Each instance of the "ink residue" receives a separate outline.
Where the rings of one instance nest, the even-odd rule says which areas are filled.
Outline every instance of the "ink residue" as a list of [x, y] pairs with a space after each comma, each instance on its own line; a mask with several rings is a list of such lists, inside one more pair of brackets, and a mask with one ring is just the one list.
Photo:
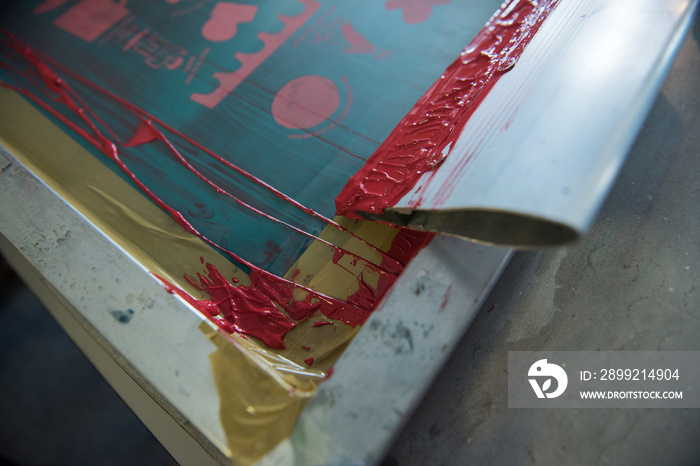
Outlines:
[[[185, 276], [192, 286], [208, 295], [210, 299], [197, 299], [159, 277], [169, 292], [177, 294], [226, 332], [237, 333], [257, 338], [270, 348], [285, 349], [284, 339], [287, 332], [316, 313], [351, 326], [361, 325], [391, 286], [410, 259], [430, 240], [431, 236], [403, 230], [396, 235], [389, 251], [385, 252], [356, 235], [338, 223], [304, 206], [135, 105], [63, 66], [55, 60], [27, 46], [9, 32], [0, 31], [5, 52], [0, 65], [12, 76], [19, 78], [17, 83], [0, 82], [0, 84], [17, 92], [78, 134], [81, 138], [111, 159], [147, 197], [173, 218], [184, 230], [225, 254], [249, 270], [250, 285], [245, 285], [225, 277], [212, 264], [204, 263], [206, 270], [195, 277]], [[343, 257], [349, 256], [354, 263], [361, 262], [379, 277], [375, 286], [370, 285], [361, 276], [357, 276], [357, 290], [344, 300], [332, 297], [294, 281], [298, 274], [294, 273], [291, 280], [265, 270], [238, 254], [216, 243], [196, 229], [183, 213], [175, 209], [152, 191], [129, 167], [120, 155], [134, 146], [160, 142], [180, 164], [205, 183], [218, 195], [226, 196], [250, 212], [282, 225], [333, 249], [333, 263], [338, 264]], [[178, 147], [174, 138], [182, 139], [223, 165], [259, 185], [290, 205], [325, 222], [329, 228], [345, 232], [380, 256], [381, 264], [377, 265], [354, 253], [291, 225], [244, 202], [197, 170]], [[98, 92], [108, 104], [126, 108], [138, 123], [136, 130], [127, 141], [121, 140], [66, 81], [59, 72]], [[25, 85], [18, 84], [24, 79]]]
[[421, 98], [358, 172], [352, 176], [336, 199], [337, 214], [356, 217], [358, 212], [381, 214], [386, 208], [396, 205], [415, 185], [422, 175], [436, 169], [449, 153], [465, 124], [502, 75], [515, 66], [524, 49], [548, 15], [556, 6], [559, 0], [511, 0], [505, 2], [468, 46]]

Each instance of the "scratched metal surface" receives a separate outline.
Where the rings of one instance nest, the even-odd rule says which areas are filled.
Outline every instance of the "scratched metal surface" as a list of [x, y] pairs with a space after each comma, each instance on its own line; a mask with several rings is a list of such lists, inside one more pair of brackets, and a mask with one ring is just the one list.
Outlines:
[[[218, 419], [218, 396], [207, 358], [215, 347], [198, 328], [202, 320], [180, 301], [163, 290], [144, 268], [80, 214], [9, 153], [0, 147], [0, 189], [3, 201], [0, 205], [0, 225], [2, 253], [14, 267], [25, 272], [22, 276], [39, 296], [46, 295], [44, 301], [65, 329], [108, 380], [115, 382], [105, 373], [106, 365], [99, 362], [102, 352], [134, 381], [138, 387], [180, 425], [186, 436], [192, 436], [212, 458], [222, 461], [229, 455], [223, 430]], [[164, 438], [157, 416], [147, 410], [137, 413], [166, 447], [178, 449], [172, 442], [173, 438]], [[126, 398], [123, 385], [113, 387], [128, 403], [133, 400]], [[115, 313], [127, 318], [115, 319]], [[91, 346], [80, 345], [86, 339]], [[72, 330], [65, 325], [72, 322]]]

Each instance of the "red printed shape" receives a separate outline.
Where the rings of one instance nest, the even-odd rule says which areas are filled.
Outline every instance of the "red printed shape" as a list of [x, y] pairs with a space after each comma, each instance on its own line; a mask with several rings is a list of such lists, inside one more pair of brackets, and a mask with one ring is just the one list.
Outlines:
[[206, 39], [213, 42], [221, 42], [229, 40], [235, 36], [240, 23], [249, 22], [253, 20], [258, 10], [258, 6], [224, 2], [218, 2], [210, 14], [209, 19], [202, 28], [202, 36]]
[[93, 41], [128, 14], [129, 10], [126, 6], [126, 0], [122, 0], [118, 3], [108, 0], [82, 0], [55, 20], [54, 24], [58, 27], [86, 41], [91, 42]]
[[39, 14], [48, 12], [61, 6], [69, 0], [46, 0], [33, 10], [34, 14]]
[[193, 93], [189, 98], [209, 108], [214, 108], [259, 66], [268, 58], [293, 34], [307, 22], [320, 7], [321, 3], [316, 0], [299, 0], [305, 7], [301, 13], [293, 17], [278, 15], [279, 20], [284, 23], [283, 29], [276, 33], [260, 32], [257, 37], [265, 44], [259, 52], [250, 54], [239, 52], [234, 55], [241, 64], [240, 68], [231, 72], [217, 72], [212, 75], [219, 82], [219, 86], [209, 94]]
[[448, 3], [453, 0], [388, 0], [385, 4], [386, 10], [401, 9], [404, 22], [408, 24], [416, 24], [425, 21], [431, 15], [433, 5], [444, 4]]
[[352, 25], [349, 23], [341, 25], [341, 30], [346, 40], [350, 43], [351, 47], [343, 49], [343, 52], [355, 54], [371, 54], [375, 52], [375, 47], [365, 36], [360, 33], [356, 32]]
[[339, 92], [336, 85], [329, 78], [313, 75], [307, 75], [293, 80], [282, 87], [273, 100], [271, 111], [276, 122], [285, 128], [302, 129], [310, 128], [327, 120], [339, 106]]

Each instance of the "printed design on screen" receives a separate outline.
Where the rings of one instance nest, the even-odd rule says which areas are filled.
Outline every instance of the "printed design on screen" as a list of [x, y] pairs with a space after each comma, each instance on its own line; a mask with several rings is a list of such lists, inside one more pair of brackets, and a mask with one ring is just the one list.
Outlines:
[[[214, 47], [237, 36], [241, 24], [254, 22], [259, 9], [256, 5], [231, 2], [215, 2], [201, 28], [201, 36], [212, 44], [195, 53], [180, 45], [171, 43], [146, 26], [140, 26], [137, 17], [130, 13], [126, 0], [81, 0], [62, 13], [52, 22], [55, 26], [83, 40], [103, 45], [108, 42], [121, 43], [123, 52], [134, 52], [142, 55], [147, 66], [154, 69], [179, 70], [185, 75], [185, 84], [190, 84]], [[289, 139], [303, 139], [319, 135], [335, 127], [347, 114], [352, 103], [352, 92], [347, 78], [333, 79], [317, 75], [298, 76], [276, 91], [271, 111], [276, 122], [285, 128], [301, 130], [289, 133]], [[321, 4], [315, 0], [298, 0], [304, 9], [295, 16], [277, 15], [283, 26], [276, 34], [263, 31], [256, 34], [262, 45], [257, 52], [238, 51], [232, 54], [241, 66], [232, 71], [215, 71], [212, 76], [220, 84], [209, 94], [194, 92], [189, 99], [213, 109], [243, 82], [287, 40], [315, 14]], [[389, 55], [386, 51], [379, 51], [347, 21], [340, 24], [330, 23], [325, 29], [337, 26], [342, 33], [344, 43], [343, 53], [370, 54], [385, 60]], [[37, 14], [45, 13], [62, 6], [67, 2], [46, 1], [33, 10]], [[199, 9], [209, 2], [200, 2], [181, 10], [173, 11], [170, 15], [186, 15]], [[341, 106], [341, 93], [345, 95]]]
[[[155, 57], [159, 55], [163, 57], [163, 62], [167, 61], [169, 70], [178, 68], [184, 63], [186, 58], [197, 63], [188, 62], [188, 82], [191, 81], [201, 62], [211, 49], [206, 47], [199, 55], [190, 54], [184, 47], [169, 43], [146, 28], [140, 30], [129, 10], [126, 0], [82, 0], [59, 16], [54, 22], [55, 26], [87, 42], [93, 42], [109, 30], [115, 27], [121, 31], [113, 31], [111, 35], [119, 37], [128, 36], [124, 51], [134, 48], [146, 56], [146, 63], [153, 67], [157, 66]], [[209, 108], [214, 108], [251, 74], [316, 13], [321, 6], [320, 2], [313, 0], [298, 0], [304, 9], [295, 16], [278, 15], [278, 19], [284, 25], [282, 29], [273, 33], [261, 30], [256, 37], [264, 44], [259, 51], [251, 53], [239, 51], [233, 54], [240, 64], [237, 70], [215, 72], [212, 77], [219, 83], [211, 93], [192, 93], [190, 99]], [[233, 39], [236, 35], [240, 24], [254, 21], [258, 6], [229, 2], [216, 2], [201, 30], [202, 37], [214, 43], [222, 43]], [[34, 12], [39, 14], [51, 11], [63, 5], [65, 2], [48, 1], [36, 8]], [[103, 44], [108, 38], [102, 38]]]
[[[351, 20], [340, 16], [331, 19], [315, 28], [310, 29], [304, 32], [300, 37], [295, 40], [293, 45], [297, 46], [308, 36], [312, 36], [312, 42], [315, 44], [325, 44], [340, 47], [343, 53], [358, 55], [371, 55], [374, 59], [383, 61], [392, 58], [392, 53], [385, 49], [379, 48], [366, 37], [361, 30], [355, 27]], [[334, 8], [325, 11], [325, 16], [329, 16], [333, 12]]]
[[[190, 84], [211, 48], [206, 46], [199, 52], [193, 52], [184, 46], [172, 43], [147, 27], [140, 24], [136, 15], [130, 13], [126, 2], [117, 3], [107, 0], [81, 0], [54, 20], [53, 24], [60, 29], [85, 41], [102, 45], [112, 42], [122, 47], [124, 53], [136, 53], [143, 56], [145, 65], [153, 69], [179, 70], [185, 77], [185, 83]], [[33, 10], [35, 14], [48, 13], [66, 4], [70, 0], [48, 0]]]
[[212, 75], [219, 83], [218, 87], [209, 94], [195, 93], [191, 95], [191, 99], [209, 108], [214, 108], [258, 67], [266, 60], [288, 39], [314, 15], [321, 5], [317, 0], [298, 0], [304, 7], [302, 12], [295, 16], [278, 15], [278, 18], [285, 26], [277, 33], [260, 32], [257, 36], [264, 44], [261, 50], [255, 53], [236, 52], [234, 56], [240, 62], [240, 66], [237, 70], [226, 72], [217, 72]]
[[[185, 230], [230, 257], [233, 262], [248, 270], [249, 284], [240, 283], [239, 279], [225, 277], [212, 265], [202, 260], [203, 272], [185, 278], [195, 287], [211, 298], [196, 299], [165, 280], [161, 279], [169, 291], [180, 296], [225, 331], [255, 337], [272, 349], [285, 349], [284, 338], [288, 331], [317, 314], [354, 327], [363, 323], [409, 261], [431, 239], [429, 234], [401, 230], [386, 253], [355, 235], [340, 224], [297, 202], [146, 111], [65, 67], [50, 57], [30, 48], [7, 31], [0, 30], [1, 67], [12, 80], [0, 84], [19, 93], [107, 157], [121, 169], [140, 190]], [[333, 263], [341, 267], [348, 258], [352, 264], [361, 263], [379, 277], [376, 285], [367, 284], [361, 275], [357, 276], [357, 291], [346, 299], [337, 299], [306, 286], [298, 270], [293, 272], [290, 278], [284, 278], [266, 270], [247, 259], [239, 252], [228, 250], [201, 233], [182, 212], [175, 209], [160, 197], [131, 170], [124, 157], [131, 150], [147, 144], [155, 144], [209, 187], [214, 195], [227, 197], [249, 212], [289, 229], [333, 250]], [[305, 214], [322, 220], [329, 228], [345, 232], [355, 240], [362, 242], [381, 258], [381, 263], [377, 264], [311, 233], [280, 220], [275, 214], [262, 211], [245, 202], [206, 176], [193, 165], [187, 155], [192, 150], [199, 151], [221, 166], [233, 170]], [[122, 137], [92, 108], [86, 104], [86, 92], [94, 93], [111, 107], [122, 106], [135, 122], [132, 134], [127, 138]], [[265, 255], [272, 259], [279, 246], [269, 242]], [[74, 90], [80, 85], [81, 93]]]
[[222, 42], [232, 39], [238, 31], [238, 26], [240, 23], [253, 21], [258, 10], [258, 6], [226, 2], [218, 2], [211, 12], [208, 20], [202, 28], [202, 36], [208, 40], [214, 42]]

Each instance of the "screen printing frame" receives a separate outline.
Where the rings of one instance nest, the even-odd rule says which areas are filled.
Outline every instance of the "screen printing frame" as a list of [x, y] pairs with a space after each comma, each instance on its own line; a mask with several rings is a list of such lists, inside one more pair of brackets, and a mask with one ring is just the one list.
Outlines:
[[[198, 327], [207, 321], [181, 299], [167, 292], [145, 267], [68, 202], [12, 153], [17, 149], [0, 148], [0, 190], [4, 202], [0, 204], [0, 251], [98, 370], [180, 464], [223, 464], [232, 461], [219, 418], [219, 400], [208, 359], [215, 347]], [[372, 463], [378, 461], [461, 337], [509, 259], [511, 251], [473, 244], [455, 238], [435, 238], [410, 264], [336, 364], [333, 376], [321, 385], [310, 408], [314, 416], [330, 421], [335, 431], [332, 437], [310, 440], [305, 447], [308, 454], [323, 463], [327, 458], [353, 456]], [[275, 463], [293, 461], [293, 455], [284, 455], [284, 448], [267, 460]], [[114, 317], [114, 311], [134, 312], [128, 323]], [[339, 444], [336, 438], [348, 438], [347, 444]]]
[[[180, 299], [168, 293], [145, 266], [47, 184], [43, 177], [22, 162], [28, 155], [6, 143], [0, 155], [0, 191], [4, 202], [0, 204], [0, 250], [102, 374], [168, 450], [182, 464], [228, 463], [231, 459], [219, 418], [219, 402], [208, 359], [215, 346], [199, 328], [205, 320]], [[482, 246], [447, 237], [436, 237], [410, 264], [336, 364], [334, 375], [322, 385], [303, 413], [293, 435], [260, 461], [265, 464], [343, 464], [352, 462], [375, 463], [381, 461], [384, 452], [461, 337], [509, 259], [510, 250]], [[131, 312], [128, 319], [115, 319], [115, 312]], [[685, 30], [692, 16], [688, 11], [681, 29]], [[655, 91], [644, 97], [652, 103]], [[655, 76], [659, 86], [663, 74]]]

